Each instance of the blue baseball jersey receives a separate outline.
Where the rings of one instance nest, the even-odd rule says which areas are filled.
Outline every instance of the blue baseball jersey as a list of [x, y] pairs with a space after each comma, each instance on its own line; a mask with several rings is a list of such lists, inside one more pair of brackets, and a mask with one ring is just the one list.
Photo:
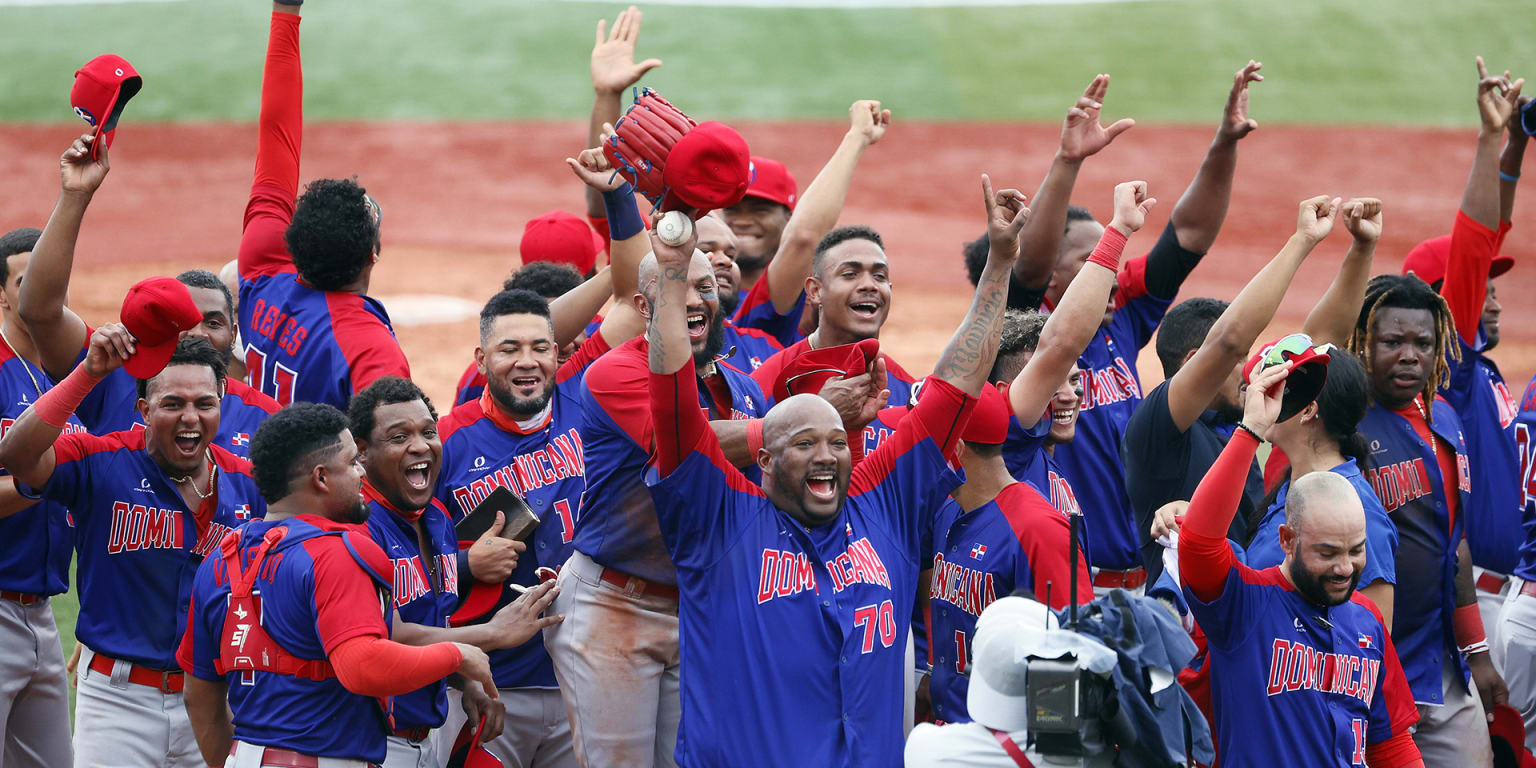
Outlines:
[[1519, 549], [1517, 565], [1512, 574], [1528, 581], [1536, 580], [1536, 510], [1536, 451], [1536, 377], [1532, 378], [1523, 394], [1515, 421], [1515, 432], [1520, 461], [1520, 483], [1522, 503], [1528, 510], [1523, 522], [1523, 534]]
[[781, 351], [784, 347], [777, 339], [765, 332], [757, 329], [737, 326], [728, 319], [723, 323], [724, 353], [720, 360], [744, 372], [750, 373], [760, 367], [764, 361]]
[[[588, 367], [579, 396], [583, 414], [582, 430], [586, 462], [591, 468], [572, 546], [599, 564], [652, 582], [676, 584], [676, 570], [664, 544], [650, 493], [646, 490], [644, 471], [654, 438], [650, 415], [643, 405], [649, 374], [648, 345], [643, 335], [616, 348]], [[712, 420], [761, 418], [771, 405], [752, 378], [729, 366], [718, 365], [713, 380], [727, 388], [730, 401], [726, 403], [707, 386], [698, 387], [698, 402]]]
[[[94, 434], [101, 435], [145, 427], [138, 406], [137, 381], [122, 368], [113, 370], [95, 386], [76, 411], [80, 421]], [[280, 407], [276, 401], [236, 379], [227, 377], [225, 393], [220, 401], [220, 418], [214, 444], [242, 458], [248, 458], [251, 438], [264, 420]], [[85, 358], [83, 350], [77, 364]]]
[[749, 329], [761, 332], [774, 339], [781, 348], [793, 345], [806, 337], [800, 331], [800, 323], [806, 307], [806, 294], [804, 290], [800, 292], [793, 307], [787, 313], [779, 313], [771, 300], [769, 282], [763, 274], [741, 299], [729, 322], [742, 329]]
[[1510, 535], [1510, 531], [1523, 527], [1528, 517], [1520, 480], [1520, 460], [1515, 423], [1517, 408], [1513, 398], [1495, 363], [1481, 352], [1487, 339], [1479, 328], [1477, 344], [1469, 345], [1457, 335], [1461, 348], [1461, 361], [1450, 360], [1451, 381], [1440, 393], [1460, 415], [1465, 426], [1466, 452], [1469, 463], [1476, 467], [1480, 481], [1477, 493], [1471, 495], [1466, 508], [1466, 535], [1475, 565], [1503, 574], [1513, 573], [1519, 561], [1520, 537]]
[[[1373, 489], [1359, 469], [1354, 459], [1347, 460], [1330, 471], [1347, 479], [1361, 500], [1366, 522], [1366, 562], [1360, 575], [1359, 586], [1364, 587], [1379, 581], [1396, 585], [1396, 555], [1398, 547], [1398, 536], [1396, 527]], [[1246, 550], [1246, 562], [1250, 567], [1261, 570], [1281, 563], [1284, 558], [1279, 542], [1279, 526], [1285, 522], [1285, 506], [1291, 482], [1287, 480], [1278, 487], [1275, 499], [1260, 522], [1254, 535]]]
[[[880, 355], [886, 364], [887, 388], [890, 392], [888, 404], [892, 409], [914, 405], [921, 388], [921, 380], [912, 376], [883, 351]], [[787, 347], [767, 360], [751, 374], [765, 394], [771, 395], [775, 390], [775, 385], [791, 362], [812, 349], [808, 338]], [[866, 455], [873, 452], [895, 430], [886, 420], [879, 419], [864, 428], [865, 445], [864, 450]]]
[[1242, 564], [1233, 564], [1218, 597], [1209, 602], [1200, 601], [1188, 586], [1183, 590], [1191, 612], [1207, 637], [1213, 712], [1222, 768], [1253, 766], [1365, 766], [1368, 747], [1407, 732], [1419, 717], [1392, 641], [1375, 606], [1356, 592], [1349, 601], [1333, 607], [1318, 607], [1296, 592], [1276, 566], [1258, 572]]
[[[979, 614], [1000, 596], [1006, 597], [1018, 589], [1028, 589], [1054, 609], [1066, 606], [1072, 593], [1069, 548], [1070, 529], [1066, 516], [1052, 506], [1036, 488], [1021, 482], [1006, 486], [993, 500], [968, 512], [952, 499], [944, 499], [933, 525], [932, 577], [930, 587], [929, 645], [933, 662], [929, 688], [935, 718], [950, 723], [970, 720], [966, 704], [971, 643]], [[1078, 589], [1074, 602], [1082, 604], [1093, 601], [1091, 577], [1084, 561], [1078, 560]]]
[[[368, 500], [370, 513], [366, 525], [367, 532], [390, 561], [392, 578], [392, 605], [402, 621], [429, 627], [447, 627], [449, 617], [458, 606], [458, 541], [447, 512], [435, 498], [418, 516], [430, 551], [423, 553], [415, 524], [394, 508], [368, 483], [363, 492]], [[395, 728], [440, 727], [445, 723], [448, 711], [447, 682], [443, 679], [411, 692], [392, 697]]]
[[[902, 693], [908, 673], [903, 653], [920, 564], [920, 526], [962, 480], [939, 443], [951, 446], [975, 401], [946, 383], [937, 384], [885, 444], [854, 468], [845, 504], [828, 523], [809, 528], [775, 506], [758, 487], [727, 462], [715, 437], [698, 413], [673, 405], [694, 395], [690, 366], [672, 376], [651, 376], [654, 417], [675, 422], [666, 435], [680, 454], [670, 458], [661, 453], [647, 480], [667, 547], [678, 567], [682, 710], [676, 754], [679, 765], [733, 765], [900, 766], [902, 761]], [[931, 434], [929, 424], [945, 424], [945, 432]]]
[[[260, 625], [281, 649], [298, 659], [322, 660], [341, 643], [360, 637], [387, 637], [389, 630], [382, 603], [390, 588], [391, 564], [363, 527], [333, 522], [317, 515], [307, 514], [279, 521], [259, 521], [239, 530], [242, 569], [248, 566], [267, 529], [286, 526], [289, 533], [269, 551], [253, 588], [261, 597]], [[187, 673], [208, 681], [226, 681], [235, 739], [246, 743], [289, 750], [311, 756], [382, 762], [386, 753], [387, 722], [378, 700], [347, 691], [335, 677], [314, 680], [266, 671], [219, 673], [215, 665], [219, 661], [230, 595], [230, 578], [222, 553], [217, 551], [196, 570], [186, 635], [178, 655]]]
[[[521, 496], [541, 520], [508, 582], [530, 586], [539, 583], [534, 571], [540, 567], [559, 568], [570, 554], [586, 485], [586, 463], [579, 372], [562, 369], [552, 396], [550, 409], [543, 422], [526, 430], [504, 415], [488, 396], [458, 406], [439, 423], [444, 452], [436, 495], [454, 521], [461, 520], [497, 487], [506, 487]], [[498, 688], [555, 688], [558, 684], [540, 632], [518, 647], [489, 652], [492, 670]], [[518, 592], [504, 587], [497, 608], [518, 598]]]
[[[1407, 418], [1372, 402], [1359, 428], [1369, 442], [1373, 467], [1365, 475], [1398, 530], [1397, 582], [1394, 594], [1393, 640], [1401, 652], [1404, 670], [1417, 702], [1438, 705], [1443, 703], [1442, 667], [1448, 658], [1469, 674], [1458, 650], [1453, 624], [1455, 606], [1455, 576], [1458, 566], [1457, 548], [1463, 536], [1471, 482], [1460, 420], [1455, 410], [1443, 399], [1437, 398], [1432, 407], [1432, 427], [1437, 443], [1454, 447], [1458, 478], [1443, 478], [1439, 461], [1432, 448], [1421, 439]], [[1461, 513], [1452, 519], [1445, 492], [1452, 488]]]
[[[27, 509], [0, 520], [0, 539], [8, 544], [0, 553], [0, 589], [50, 597], [68, 591], [70, 562], [74, 545], [73, 521], [64, 505], [47, 500], [36, 503]], [[41, 394], [55, 384], [40, 368], [17, 356], [0, 336], [0, 438]], [[64, 430], [66, 434], [86, 431], [77, 418], [71, 415]], [[10, 475], [0, 466], [0, 478]]]
[[411, 378], [408, 363], [395, 337], [387, 312], [377, 300], [358, 293], [320, 290], [305, 283], [296, 272], [284, 238], [295, 207], [295, 196], [281, 185], [260, 182], [259, 173], [247, 206], [238, 259], [240, 282], [239, 318], [241, 339], [247, 344], [246, 363], [251, 387], [274, 398], [281, 406], [296, 402], [328, 403], [344, 411], [353, 395], [384, 375]]
[[[1066, 515], [1081, 514], [1082, 510], [1074, 489], [1057, 463], [1053, 452], [1047, 445], [1052, 423], [1048, 413], [1035, 426], [1026, 429], [1019, 421], [1016, 415], [1010, 414], [1008, 430], [1002, 453], [1008, 471], [1014, 478], [1029, 484], [1049, 500], [1053, 507]], [[1087, 517], [1081, 529], [1085, 543], [1088, 538]]]
[[145, 431], [134, 430], [106, 435], [65, 434], [54, 443], [56, 466], [49, 480], [40, 489], [17, 484], [22, 493], [67, 506], [76, 521], [77, 581], [80, 609], [75, 636], [97, 653], [160, 670], [178, 670], [175, 654], [185, 622], [193, 571], [229, 531], [265, 514], [265, 504], [257, 491], [248, 462], [214, 445], [209, 449], [216, 469], [215, 490], [196, 510], [189, 510], [166, 473], [145, 451]]

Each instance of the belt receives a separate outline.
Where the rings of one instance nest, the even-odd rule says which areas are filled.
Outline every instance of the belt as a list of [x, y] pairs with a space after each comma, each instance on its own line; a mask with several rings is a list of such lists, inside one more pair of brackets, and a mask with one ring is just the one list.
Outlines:
[[622, 588], [630, 589], [642, 596], [652, 596], [668, 598], [675, 601], [679, 599], [679, 592], [675, 586], [652, 582], [609, 568], [603, 568], [601, 575], [602, 580]]
[[[264, 768], [318, 768], [320, 758], [274, 747], [262, 747], [259, 763]], [[235, 755], [238, 744], [232, 744], [230, 754]]]
[[1092, 583], [1094, 587], [1134, 589], [1144, 586], [1147, 582], [1147, 572], [1142, 566], [1123, 571], [1101, 569], [1093, 575]]
[[[181, 693], [184, 686], [184, 676], [181, 670], [164, 671], [153, 669], [132, 663], [128, 677], [129, 682], [157, 689], [164, 694]], [[112, 675], [116, 660], [98, 653], [93, 656], [88, 668], [92, 671], [108, 676]]]
[[1484, 571], [1476, 578], [1476, 586], [1479, 590], [1490, 593], [1496, 593], [1500, 592], [1508, 581], [1508, 577], [1498, 575], [1488, 571]]
[[34, 594], [18, 592], [6, 590], [0, 590], [0, 599], [17, 603], [24, 606], [28, 606], [33, 605], [46, 599], [45, 597]]
[[1528, 580], [1524, 580], [1521, 589], [1521, 595], [1526, 596], [1536, 597], [1536, 581]]
[[423, 726], [423, 727], [404, 729], [396, 729], [391, 732], [393, 736], [415, 742], [419, 742], [425, 740], [430, 734], [432, 728]]

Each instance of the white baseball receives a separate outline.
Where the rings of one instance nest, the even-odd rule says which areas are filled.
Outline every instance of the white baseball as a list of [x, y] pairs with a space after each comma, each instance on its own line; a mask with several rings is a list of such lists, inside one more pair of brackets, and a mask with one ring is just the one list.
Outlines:
[[681, 246], [688, 240], [694, 225], [692, 219], [680, 211], [671, 211], [664, 214], [658, 221], [656, 225], [656, 235], [661, 242], [670, 246]]

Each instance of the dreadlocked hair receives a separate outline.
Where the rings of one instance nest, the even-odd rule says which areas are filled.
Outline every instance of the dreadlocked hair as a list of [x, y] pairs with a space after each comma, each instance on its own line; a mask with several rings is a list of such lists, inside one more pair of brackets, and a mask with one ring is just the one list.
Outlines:
[[[1367, 286], [1361, 311], [1347, 348], [1363, 362], [1369, 375], [1374, 375], [1369, 348], [1369, 339], [1374, 327], [1379, 309], [1390, 308], [1425, 310], [1431, 312], [1435, 327], [1435, 340], [1433, 353], [1433, 369], [1426, 379], [1422, 394], [1427, 404], [1432, 404], [1436, 391], [1450, 384], [1450, 361], [1460, 361], [1460, 346], [1455, 344], [1456, 334], [1454, 323], [1448, 304], [1434, 289], [1415, 275], [1382, 274], [1371, 279]], [[1426, 423], [1432, 420], [1432, 408], [1425, 407]]]

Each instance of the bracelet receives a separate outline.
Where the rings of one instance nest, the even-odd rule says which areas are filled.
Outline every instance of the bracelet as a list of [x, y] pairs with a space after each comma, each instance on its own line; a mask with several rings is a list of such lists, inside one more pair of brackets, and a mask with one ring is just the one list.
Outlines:
[[1257, 442], [1262, 443], [1266, 441], [1253, 429], [1242, 422], [1238, 422], [1236, 425], [1236, 429], [1243, 431], [1251, 435]]
[[1087, 261], [1104, 267], [1114, 273], [1118, 271], [1119, 263], [1122, 252], [1128, 240], [1127, 236], [1114, 227], [1106, 227], [1099, 242]]
[[1510, 174], [1501, 171], [1499, 176], [1502, 181], [1513, 183], [1517, 182], [1520, 178], [1520, 174]]
[[1481, 640], [1464, 647], [1458, 649], [1462, 656], [1467, 657], [1480, 653], [1490, 653], [1490, 647], [1486, 640]]
[[603, 192], [602, 196], [606, 212], [611, 240], [615, 242], [626, 240], [645, 231], [645, 225], [634, 197], [634, 189], [630, 183], [626, 182], [616, 189]]

